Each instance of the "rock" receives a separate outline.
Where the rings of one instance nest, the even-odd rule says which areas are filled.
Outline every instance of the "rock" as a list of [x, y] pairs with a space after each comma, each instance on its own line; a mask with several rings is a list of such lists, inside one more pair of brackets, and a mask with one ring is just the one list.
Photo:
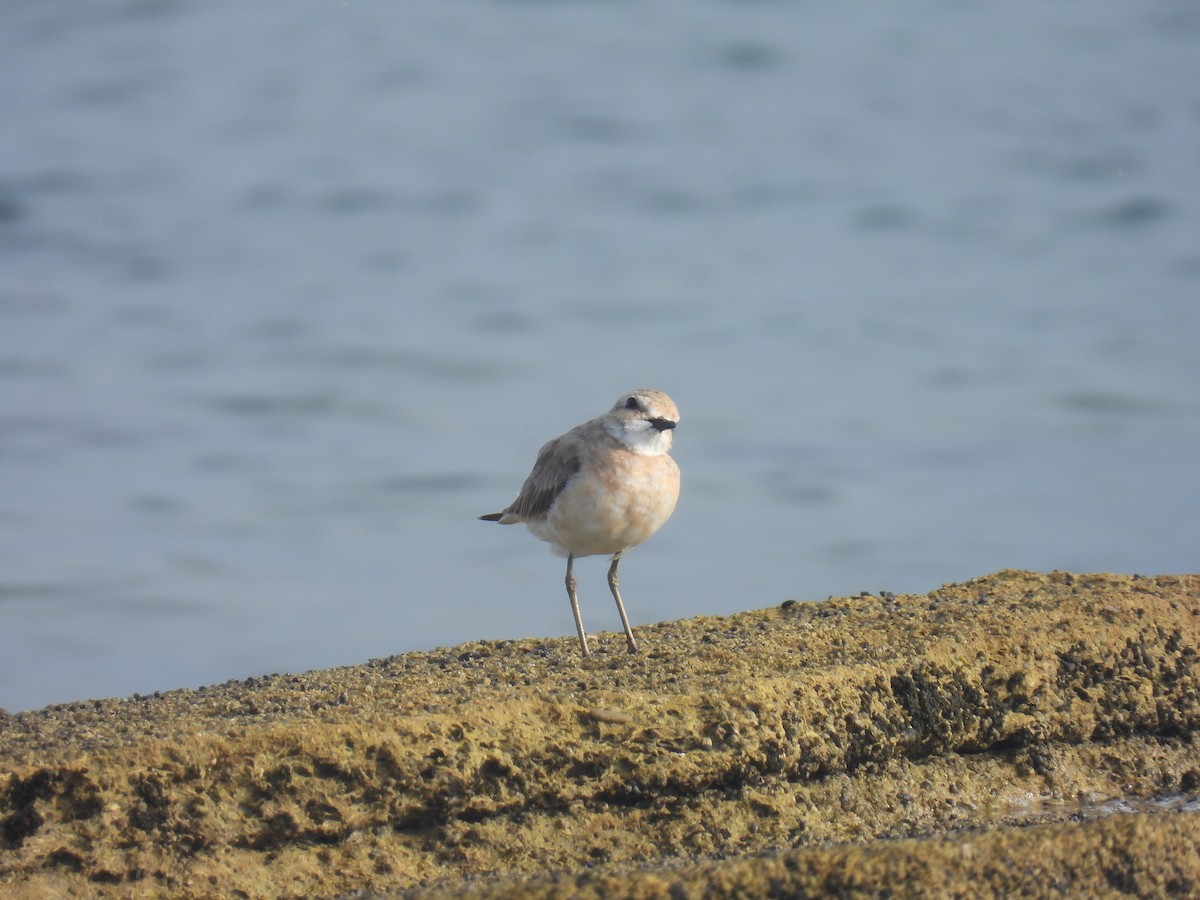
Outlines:
[[1196, 744], [1200, 715], [1200, 576], [1047, 575], [1009, 571], [919, 596], [863, 595], [639, 628], [643, 655], [627, 655], [623, 637], [602, 635], [594, 659], [580, 660], [574, 639], [489, 642], [374, 661], [362, 666], [19, 713], [0, 725], [0, 895], [85, 894], [106, 883], [149, 895], [331, 896], [352, 891], [403, 892], [403, 896], [772, 896], [787, 892], [857, 895], [921, 884], [938, 893], [1114, 892], [1186, 895], [1200, 889], [1200, 756]]

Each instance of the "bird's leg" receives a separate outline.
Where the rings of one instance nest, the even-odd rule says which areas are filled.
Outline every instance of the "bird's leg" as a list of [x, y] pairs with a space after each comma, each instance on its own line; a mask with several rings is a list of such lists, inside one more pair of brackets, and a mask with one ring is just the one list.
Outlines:
[[577, 630], [582, 656], [587, 657], [591, 655], [588, 645], [580, 612], [576, 590], [577, 582], [573, 574], [573, 554], [569, 554], [568, 558], [565, 583]]
[[618, 587], [618, 567], [622, 553], [618, 552], [614, 556], [608, 574], [608, 583], [615, 600], [628, 642], [628, 649], [630, 653], [635, 653], [639, 650], [626, 613]]

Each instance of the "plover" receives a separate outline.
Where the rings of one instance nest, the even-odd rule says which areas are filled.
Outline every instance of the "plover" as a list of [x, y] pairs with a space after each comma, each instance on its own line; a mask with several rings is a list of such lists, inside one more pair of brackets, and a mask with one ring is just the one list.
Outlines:
[[501, 512], [478, 517], [483, 520], [508, 524], [523, 523], [537, 538], [550, 543], [555, 554], [567, 556], [566, 585], [583, 657], [591, 656], [579, 609], [573, 563], [577, 557], [611, 554], [608, 582], [626, 634], [629, 652], [638, 651], [618, 587], [618, 566], [623, 554], [656, 533], [672, 514], [678, 498], [680, 482], [679, 467], [669, 455], [679, 415], [675, 403], [662, 391], [641, 388], [622, 395], [609, 412], [578, 426], [544, 445], [516, 500]]

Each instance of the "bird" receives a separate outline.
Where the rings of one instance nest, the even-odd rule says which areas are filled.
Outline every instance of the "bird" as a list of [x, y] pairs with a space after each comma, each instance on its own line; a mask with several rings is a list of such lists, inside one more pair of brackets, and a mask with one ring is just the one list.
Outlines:
[[680, 470], [669, 453], [680, 417], [675, 402], [663, 391], [642, 388], [621, 395], [609, 411], [578, 426], [544, 444], [516, 499], [503, 511], [479, 516], [480, 520], [509, 524], [523, 523], [534, 536], [551, 544], [552, 551], [567, 558], [565, 583], [583, 658], [591, 655], [580, 612], [573, 564], [576, 558], [597, 555], [611, 555], [607, 580], [621, 619], [630, 654], [639, 651], [619, 590], [618, 567], [624, 553], [651, 537], [667, 522], [676, 507], [680, 486]]

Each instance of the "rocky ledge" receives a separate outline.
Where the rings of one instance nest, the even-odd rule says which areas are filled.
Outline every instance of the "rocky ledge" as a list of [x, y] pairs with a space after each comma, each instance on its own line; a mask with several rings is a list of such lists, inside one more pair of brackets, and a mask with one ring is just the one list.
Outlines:
[[335, 897], [339, 896], [744, 897], [829, 893], [861, 897], [926, 892], [973, 897], [1019, 893], [1180, 895], [1200, 894], [1200, 577], [1045, 574], [1009, 571], [920, 595], [864, 595], [641, 627], [642, 655], [628, 656], [620, 636], [601, 635], [594, 659], [580, 660], [574, 639], [478, 643], [373, 661], [361, 666], [0, 715], [0, 896]]

